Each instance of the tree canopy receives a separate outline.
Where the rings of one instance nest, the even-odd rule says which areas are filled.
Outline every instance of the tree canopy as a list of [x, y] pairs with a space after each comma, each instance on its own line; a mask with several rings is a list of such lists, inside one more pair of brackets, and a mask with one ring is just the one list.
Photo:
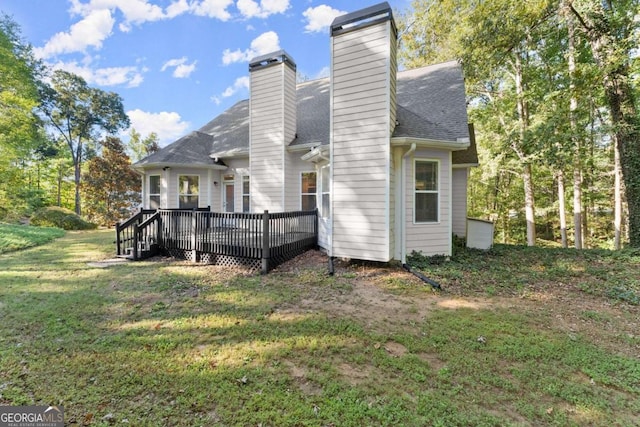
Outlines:
[[63, 70], [56, 70], [53, 74], [50, 85], [43, 88], [42, 94], [43, 100], [42, 111], [59, 135], [67, 145], [74, 165], [75, 197], [75, 210], [77, 214], [81, 214], [81, 200], [80, 191], [82, 162], [86, 159], [88, 153], [87, 144], [96, 143], [100, 137], [101, 133], [114, 134], [129, 127], [130, 121], [124, 110], [121, 97], [113, 92], [106, 92], [96, 88], [89, 87], [83, 78]]

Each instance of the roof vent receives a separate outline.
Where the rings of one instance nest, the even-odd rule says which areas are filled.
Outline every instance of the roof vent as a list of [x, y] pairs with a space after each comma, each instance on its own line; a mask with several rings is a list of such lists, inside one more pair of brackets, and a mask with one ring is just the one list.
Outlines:
[[343, 15], [335, 18], [331, 26], [331, 36], [337, 35], [356, 30], [363, 27], [372, 25], [389, 20], [391, 21], [395, 30], [395, 25], [391, 8], [388, 2], [384, 2], [366, 8]]
[[251, 72], [260, 69], [279, 64], [283, 63], [287, 65], [295, 71], [296, 69], [296, 65], [291, 56], [284, 50], [280, 50], [275, 52], [264, 55], [257, 57], [250, 61], [249, 66], [249, 71]]

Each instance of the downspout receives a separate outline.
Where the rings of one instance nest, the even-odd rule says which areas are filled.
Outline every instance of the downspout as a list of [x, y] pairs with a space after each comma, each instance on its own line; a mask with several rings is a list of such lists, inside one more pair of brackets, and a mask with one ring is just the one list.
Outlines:
[[402, 165], [401, 196], [401, 220], [399, 223], [402, 229], [400, 234], [401, 236], [401, 260], [402, 266], [406, 264], [406, 186], [406, 161], [410, 155], [414, 153], [416, 149], [416, 143], [412, 143], [408, 151], [403, 155], [402, 160]]

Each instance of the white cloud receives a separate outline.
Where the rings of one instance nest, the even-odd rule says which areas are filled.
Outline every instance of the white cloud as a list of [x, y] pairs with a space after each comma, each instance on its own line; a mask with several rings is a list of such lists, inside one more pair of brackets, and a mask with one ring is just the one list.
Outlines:
[[246, 18], [251, 18], [256, 17], [261, 18], [265, 18], [273, 14], [280, 13], [284, 13], [289, 7], [289, 0], [261, 0], [259, 5], [257, 1], [251, 0], [238, 0], [237, 5], [236, 5], [241, 14]]
[[333, 21], [336, 17], [347, 13], [347, 12], [338, 10], [326, 5], [320, 5], [314, 8], [311, 7], [302, 12], [307, 21], [305, 28], [306, 32], [326, 32]]
[[270, 31], [262, 34], [256, 38], [251, 43], [250, 48], [246, 49], [243, 51], [239, 49], [232, 51], [229, 49], [224, 49], [223, 54], [222, 61], [225, 66], [236, 62], [247, 62], [256, 57], [262, 55], [279, 50], [280, 50], [279, 39], [277, 33]]
[[162, 65], [161, 71], [164, 71], [168, 68], [173, 67], [174, 69], [172, 75], [176, 78], [185, 78], [189, 77], [192, 72], [195, 71], [196, 67], [197, 61], [192, 62], [191, 64], [187, 64], [187, 57], [181, 57], [183, 58], [172, 59], [166, 62]]
[[167, 7], [165, 11], [166, 17], [170, 19], [185, 13], [189, 11], [190, 7], [186, 0], [178, 0], [173, 2]]
[[97, 11], [104, 10], [114, 11], [119, 8], [124, 17], [124, 21], [119, 25], [120, 31], [127, 32], [131, 30], [131, 24], [141, 24], [145, 22], [161, 20], [167, 18], [161, 7], [150, 3], [146, 0], [92, 0], [87, 3], [82, 3], [78, 0], [71, 0], [72, 4], [70, 11], [73, 14], [78, 14], [82, 16], [86, 16]]
[[139, 109], [135, 109], [127, 112], [131, 122], [131, 127], [136, 129], [141, 135], [147, 135], [154, 132], [158, 135], [160, 145], [164, 146], [174, 141], [184, 135], [190, 127], [190, 123], [183, 121], [180, 115], [175, 112], [164, 112], [155, 113], [143, 111]]
[[[224, 98], [232, 96], [238, 92], [244, 89], [249, 89], [250, 84], [250, 80], [248, 76], [242, 76], [244, 77], [237, 78], [233, 85], [226, 88], [224, 92], [220, 95]], [[216, 96], [215, 98], [219, 100]]]
[[103, 41], [111, 34], [115, 21], [110, 11], [105, 9], [93, 11], [80, 21], [72, 25], [67, 33], [61, 32], [56, 34], [47, 41], [44, 47], [34, 49], [34, 53], [41, 58], [48, 58], [59, 54], [85, 51], [87, 47], [101, 48]]
[[194, 2], [189, 9], [195, 14], [199, 16], [204, 16], [216, 18], [222, 21], [226, 21], [232, 17], [226, 9], [233, 4], [233, 0], [202, 0], [199, 2]]
[[85, 64], [79, 64], [75, 61], [66, 63], [60, 61], [50, 66], [54, 69], [61, 69], [78, 75], [84, 78], [88, 84], [95, 84], [101, 86], [113, 86], [124, 85], [128, 88], [137, 87], [142, 83], [144, 79], [143, 74], [148, 71], [145, 67], [141, 69], [136, 66], [112, 67], [92, 69], [87, 62], [91, 61], [85, 61]]

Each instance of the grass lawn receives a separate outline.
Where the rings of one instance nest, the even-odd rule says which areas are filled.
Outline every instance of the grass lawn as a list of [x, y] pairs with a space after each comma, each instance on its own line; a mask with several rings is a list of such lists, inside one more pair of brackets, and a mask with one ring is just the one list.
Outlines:
[[640, 423], [640, 311], [636, 299], [640, 290], [640, 252], [561, 251], [499, 246], [488, 254], [463, 251], [450, 262], [421, 261], [422, 272], [443, 284], [444, 291], [438, 293], [404, 271], [367, 264], [337, 264], [335, 277], [328, 277], [326, 261], [318, 252], [310, 252], [266, 276], [249, 275], [241, 271], [159, 259], [95, 269], [86, 263], [113, 256], [113, 231], [72, 232], [46, 245], [0, 256], [0, 405], [63, 404], [67, 425], [204, 426], [360, 426], [364, 425], [521, 426], [559, 425], [632, 426]]
[[64, 235], [64, 230], [50, 227], [37, 227], [22, 225], [17, 225], [0, 223], [0, 254], [23, 249], [43, 244]]

